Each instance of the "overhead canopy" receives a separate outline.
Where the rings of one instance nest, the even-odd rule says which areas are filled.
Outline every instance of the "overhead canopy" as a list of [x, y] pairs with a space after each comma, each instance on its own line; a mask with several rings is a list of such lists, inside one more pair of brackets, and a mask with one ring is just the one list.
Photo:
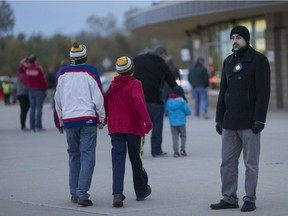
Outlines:
[[246, 17], [257, 16], [269, 13], [284, 11], [288, 11], [288, 2], [282, 1], [171, 1], [159, 3], [160, 4], [131, 13], [127, 20], [128, 28], [136, 35], [147, 37], [172, 38], [183, 38], [190, 32], [197, 31], [213, 24], [230, 21], [232, 22], [238, 19], [242, 19]]

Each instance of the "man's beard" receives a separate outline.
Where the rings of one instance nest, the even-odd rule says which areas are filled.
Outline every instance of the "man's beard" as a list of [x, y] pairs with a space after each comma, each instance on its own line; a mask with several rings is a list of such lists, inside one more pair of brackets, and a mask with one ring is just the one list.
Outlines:
[[239, 51], [240, 46], [238, 44], [234, 44], [233, 47], [233, 49], [237, 51], [238, 49]]

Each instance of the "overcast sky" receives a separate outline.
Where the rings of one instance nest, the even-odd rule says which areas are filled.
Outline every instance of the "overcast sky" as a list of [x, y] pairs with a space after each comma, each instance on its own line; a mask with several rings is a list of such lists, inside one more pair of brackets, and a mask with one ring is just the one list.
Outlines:
[[49, 37], [57, 33], [60, 33], [64, 35], [73, 35], [80, 32], [83, 30], [88, 30], [88, 26], [86, 22], [87, 18], [92, 15], [96, 15], [102, 17], [110, 13], [114, 15], [118, 21], [118, 25], [122, 24], [124, 20], [124, 13], [133, 8], [143, 8], [151, 6], [153, 2], [159, 2], [159, 0], [136, 0], [124, 1], [116, 0], [112, 1], [108, 0], [100, 1], [96, 0], [92, 1], [75, 1], [71, 0], [57, 1], [39, 1], [7, 0], [13, 10], [15, 18], [15, 23], [13, 33], [16, 37], [19, 33], [24, 33], [28, 36], [39, 33], [44, 36]]

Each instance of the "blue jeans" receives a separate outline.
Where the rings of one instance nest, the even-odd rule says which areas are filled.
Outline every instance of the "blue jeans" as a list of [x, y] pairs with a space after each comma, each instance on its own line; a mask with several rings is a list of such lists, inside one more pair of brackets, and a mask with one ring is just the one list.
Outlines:
[[45, 90], [43, 89], [30, 89], [29, 92], [30, 111], [30, 129], [34, 131], [35, 131], [36, 127], [38, 129], [43, 129], [42, 122], [42, 112], [45, 95]]
[[151, 119], [153, 125], [151, 137], [151, 154], [154, 155], [158, 155], [163, 153], [162, 148], [162, 138], [163, 126], [164, 110], [164, 105], [162, 104], [151, 103], [147, 103], [147, 107], [149, 115]]
[[204, 87], [197, 87], [193, 88], [194, 108], [195, 116], [199, 117], [201, 115], [199, 114], [207, 113], [208, 105], [208, 98], [207, 89]]
[[112, 133], [111, 136], [112, 150], [111, 150], [113, 173], [113, 194], [123, 194], [124, 185], [125, 163], [126, 159], [127, 149], [131, 164], [133, 176], [133, 183], [136, 197], [140, 197], [144, 196], [147, 189], [148, 180], [148, 176], [143, 166], [142, 157], [143, 137], [131, 134], [123, 133]]
[[70, 191], [71, 195], [76, 196], [82, 200], [87, 200], [91, 196], [87, 193], [90, 188], [95, 165], [95, 161], [96, 157], [95, 152], [96, 152], [97, 126], [83, 126], [85, 127], [80, 127], [64, 129], [66, 130], [66, 136], [68, 145], [68, 149], [67, 151], [69, 155], [69, 183]]

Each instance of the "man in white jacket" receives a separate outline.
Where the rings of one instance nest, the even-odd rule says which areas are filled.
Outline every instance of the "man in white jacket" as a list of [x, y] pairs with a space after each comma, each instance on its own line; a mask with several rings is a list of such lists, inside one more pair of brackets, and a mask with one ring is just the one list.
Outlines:
[[84, 206], [91, 206], [93, 204], [89, 197], [88, 191], [90, 187], [95, 164], [95, 154], [97, 134], [97, 125], [103, 126], [105, 117], [104, 102], [100, 78], [97, 69], [90, 65], [86, 64], [87, 56], [87, 49], [85, 45], [74, 42], [70, 52], [71, 64], [63, 67], [58, 71], [57, 78], [57, 84], [54, 98], [55, 102], [55, 107], [54, 118], [57, 129], [62, 133], [65, 127], [68, 146], [69, 162], [69, 184], [72, 202]]

